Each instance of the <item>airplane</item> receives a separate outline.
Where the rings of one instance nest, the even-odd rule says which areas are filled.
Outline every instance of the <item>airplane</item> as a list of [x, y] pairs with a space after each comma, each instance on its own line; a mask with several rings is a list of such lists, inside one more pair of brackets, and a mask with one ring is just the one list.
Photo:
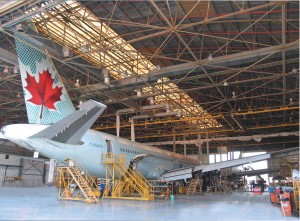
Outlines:
[[0, 140], [4, 138], [18, 145], [36, 153], [40, 153], [44, 156], [56, 160], [62, 164], [66, 164], [66, 159], [71, 159], [78, 164], [93, 176], [104, 178], [106, 174], [105, 164], [101, 164], [102, 154], [110, 153], [119, 154], [124, 154], [126, 157], [126, 166], [128, 167], [134, 163], [137, 170], [147, 179], [157, 179], [162, 177], [167, 180], [171, 180], [191, 178], [195, 174], [200, 174], [248, 163], [263, 160], [270, 158], [271, 154], [266, 154], [259, 156], [249, 157], [242, 159], [228, 161], [212, 164], [201, 164], [198, 160], [191, 157], [160, 149], [152, 146], [139, 143], [105, 133], [90, 129], [93, 124], [105, 109], [106, 105], [96, 101], [92, 100], [87, 101], [79, 105], [76, 111], [54, 65], [45, 48], [28, 39], [25, 34], [15, 32], [15, 38], [16, 46], [27, 113], [29, 124], [17, 124], [7, 125], [1, 128]]
[[103, 104], [93, 100], [86, 101], [78, 106], [78, 110], [75, 109], [51, 59], [46, 50], [41, 46], [29, 41], [22, 33], [15, 33], [16, 48], [17, 52], [21, 77], [29, 124], [15, 124], [4, 126], [1, 130], [4, 137], [12, 142], [25, 148], [39, 153], [51, 159], [55, 159], [61, 163], [65, 163], [65, 159], [71, 159], [87, 170], [91, 175], [99, 177], [105, 177], [105, 165], [101, 163], [102, 153], [126, 154], [126, 167], [128, 167], [133, 162], [138, 163], [138, 171], [148, 179], [157, 179], [164, 171], [176, 168], [195, 166], [201, 164], [196, 159], [132, 141], [101, 132], [89, 129], [107, 106]]

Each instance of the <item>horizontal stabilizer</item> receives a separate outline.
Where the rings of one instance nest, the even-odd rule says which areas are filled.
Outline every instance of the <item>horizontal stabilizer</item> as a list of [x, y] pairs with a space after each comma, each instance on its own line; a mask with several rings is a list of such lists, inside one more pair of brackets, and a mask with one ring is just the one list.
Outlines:
[[57, 142], [69, 144], [80, 144], [82, 136], [87, 132], [100, 115], [106, 108], [106, 105], [100, 103], [92, 100], [90, 100], [78, 106], [80, 109], [68, 116], [54, 124], [48, 127], [42, 131], [30, 137], [33, 138], [44, 138], [52, 140]]

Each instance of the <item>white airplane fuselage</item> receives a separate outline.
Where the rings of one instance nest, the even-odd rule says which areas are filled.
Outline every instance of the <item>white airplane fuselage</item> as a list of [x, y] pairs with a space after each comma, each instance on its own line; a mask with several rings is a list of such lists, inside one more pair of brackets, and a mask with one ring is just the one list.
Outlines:
[[[147, 179], [156, 179], [166, 170], [170, 170], [175, 168], [192, 166], [200, 164], [197, 160], [186, 156], [159, 149], [158, 148], [131, 141], [108, 134], [93, 130], [88, 130], [81, 139], [84, 144], [74, 145], [66, 144], [43, 138], [31, 138], [29, 137], [43, 130], [49, 126], [47, 125], [25, 124], [15, 124], [11, 125], [8, 125], [2, 128], [2, 132], [5, 137], [11, 141], [21, 146], [30, 150], [37, 151], [46, 157], [55, 159], [65, 164], [67, 158], [70, 158], [88, 171], [92, 175], [99, 177], [105, 177], [105, 164], [101, 163], [103, 153], [112, 152], [116, 154], [125, 154], [127, 167], [132, 159], [139, 154], [148, 154], [149, 156], [138, 162], [137, 168]], [[108, 148], [108, 140], [111, 143]]]

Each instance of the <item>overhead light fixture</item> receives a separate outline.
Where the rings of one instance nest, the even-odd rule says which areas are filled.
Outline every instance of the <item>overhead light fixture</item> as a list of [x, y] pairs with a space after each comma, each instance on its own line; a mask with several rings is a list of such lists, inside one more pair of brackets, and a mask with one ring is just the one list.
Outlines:
[[299, 71], [294, 67], [293, 66], [292, 73], [297, 73]]
[[233, 90], [232, 94], [232, 98], [235, 98], [236, 96], [236, 94]]
[[288, 99], [290, 100], [290, 103], [288, 104], [293, 104], [293, 99], [292, 98]]
[[141, 89], [137, 89], [137, 96], [140, 97], [141, 97], [142, 94]]
[[78, 87], [76, 88], [80, 87], [79, 79], [76, 79], [75, 87]]
[[83, 43], [81, 47], [81, 51], [84, 53], [90, 52], [89, 51], [89, 44], [87, 43]]
[[241, 110], [240, 106], [239, 108], [238, 106], [238, 112], [242, 111]]
[[24, 33], [25, 31], [25, 26], [21, 23], [22, 24], [17, 24], [16, 26], [16, 30], [19, 32]]
[[225, 80], [223, 84], [225, 85], [223, 86], [228, 86], [228, 82]]
[[149, 97], [149, 104], [152, 105], [154, 104], [154, 98], [153, 97]]
[[104, 80], [105, 85], [106, 84], [109, 84], [110, 82], [108, 71], [105, 67], [104, 69], [103, 67], [102, 72]]
[[7, 66], [6, 65], [3, 71], [3, 73], [8, 74], [9, 72], [9, 70]]
[[19, 69], [17, 65], [14, 67], [13, 73], [14, 71], [14, 74], [18, 74], [19, 73]]
[[209, 55], [207, 59], [210, 61], [214, 60], [213, 59], [212, 54], [210, 52]]
[[62, 49], [62, 56], [65, 58], [70, 58], [71, 56], [71, 52], [68, 46], [63, 46]]

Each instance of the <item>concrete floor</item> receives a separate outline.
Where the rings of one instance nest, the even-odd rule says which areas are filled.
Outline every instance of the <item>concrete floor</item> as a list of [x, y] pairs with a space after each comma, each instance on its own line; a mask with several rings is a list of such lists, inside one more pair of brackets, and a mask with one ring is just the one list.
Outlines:
[[300, 220], [295, 217], [282, 217], [279, 206], [269, 204], [268, 193], [266, 193], [261, 196], [254, 196], [250, 193], [214, 194], [207, 194], [192, 196], [183, 196], [185, 195], [176, 196], [174, 202], [167, 200], [156, 200], [153, 202], [127, 201], [123, 200], [109, 200], [111, 199], [100, 200], [100, 204], [86, 204], [81, 202], [65, 201], [59, 201], [57, 197], [57, 191], [55, 187], [46, 187], [35, 188], [13, 187], [0, 187], [0, 220], [14, 220], [18, 219], [27, 220]]

